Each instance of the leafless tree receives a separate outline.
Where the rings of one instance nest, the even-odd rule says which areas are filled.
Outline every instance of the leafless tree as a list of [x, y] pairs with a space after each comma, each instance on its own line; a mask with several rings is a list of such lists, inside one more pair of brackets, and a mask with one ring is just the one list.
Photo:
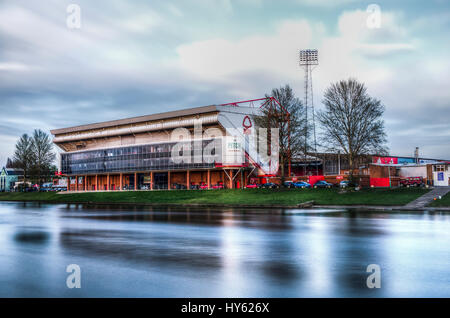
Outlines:
[[[254, 120], [257, 126], [264, 128], [278, 128], [279, 130], [280, 173], [283, 180], [284, 179], [285, 173], [285, 166], [289, 159], [289, 155], [295, 157], [302, 153], [305, 133], [304, 108], [302, 103], [295, 95], [292, 89], [288, 84], [283, 87], [273, 89], [270, 95], [266, 95], [266, 97], [273, 96], [289, 114], [289, 116], [279, 107], [275, 107], [271, 109], [267, 108], [263, 108], [263, 116], [255, 117]], [[290, 134], [290, 149], [291, 153], [289, 153], [289, 132]], [[290, 124], [288, 126], [288, 120], [290, 120]]]
[[55, 153], [51, 150], [53, 150], [53, 145], [51, 139], [48, 134], [43, 131], [39, 129], [35, 129], [33, 133], [32, 142], [31, 140], [32, 146], [33, 156], [34, 160], [32, 169], [37, 178], [39, 184], [42, 184], [43, 177], [47, 177], [51, 172], [53, 163], [55, 159]]
[[380, 101], [370, 96], [367, 92], [365, 85], [354, 79], [349, 79], [340, 81], [331, 85], [325, 92], [323, 103], [325, 107], [325, 111], [319, 111], [317, 117], [323, 131], [322, 136], [322, 144], [327, 147], [329, 151], [340, 151], [347, 155], [350, 168], [350, 174], [352, 174], [354, 168], [355, 159], [364, 154], [387, 153], [387, 148], [385, 144], [387, 140], [385, 131], [383, 118], [384, 108]]
[[32, 140], [27, 134], [23, 134], [16, 143], [15, 148], [13, 159], [16, 164], [16, 166], [24, 170], [24, 184], [26, 181], [26, 179], [29, 174], [33, 164], [34, 160], [33, 148], [32, 144]]
[[23, 134], [16, 143], [16, 148], [14, 153], [13, 160], [8, 164], [16, 167], [24, 169], [24, 178], [30, 177], [31, 181], [36, 181], [40, 184], [42, 184], [43, 177], [48, 177], [55, 168], [53, 165], [55, 158], [52, 142], [48, 134], [39, 129], [35, 129], [31, 138], [28, 134]]

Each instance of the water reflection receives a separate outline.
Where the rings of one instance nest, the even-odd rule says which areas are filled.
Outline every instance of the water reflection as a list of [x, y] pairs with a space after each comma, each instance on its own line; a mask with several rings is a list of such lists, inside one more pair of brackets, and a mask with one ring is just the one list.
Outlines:
[[[392, 212], [345, 210], [283, 210], [195, 208], [191, 207], [151, 207], [92, 205], [52, 205], [29, 203], [0, 203], [0, 296], [115, 297], [341, 297], [349, 296], [364, 297], [401, 297], [416, 296], [450, 297], [450, 255], [448, 248], [450, 241], [449, 213], [435, 212]], [[70, 264], [79, 264], [82, 270], [83, 284], [80, 290], [67, 290], [65, 267]], [[382, 289], [373, 290], [366, 288], [366, 269], [368, 264], [379, 264], [382, 269]]]
[[20, 230], [15, 234], [14, 238], [17, 242], [22, 243], [41, 244], [45, 244], [49, 239], [50, 234], [44, 231], [35, 230], [31, 230], [27, 229], [29, 230]]

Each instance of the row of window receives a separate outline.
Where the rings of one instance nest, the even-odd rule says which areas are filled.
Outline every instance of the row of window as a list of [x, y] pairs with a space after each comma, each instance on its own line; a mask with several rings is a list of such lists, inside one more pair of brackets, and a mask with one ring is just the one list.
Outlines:
[[[132, 146], [126, 147], [106, 149], [89, 151], [81, 152], [70, 154], [71, 160], [75, 161], [79, 160], [86, 161], [86, 160], [102, 158], [107, 157], [119, 157], [124, 156], [145, 155], [149, 154], [163, 156], [169, 156], [173, 148], [177, 143], [173, 142], [172, 143], [168, 143], [149, 145]], [[201, 149], [204, 149], [210, 142], [211, 144], [212, 139], [207, 140], [203, 140], [201, 145]], [[194, 142], [190, 141], [191, 145], [191, 149], [194, 149]], [[220, 140], [221, 139], [217, 139], [218, 145], [221, 146]]]
[[[62, 154], [61, 159], [61, 169], [63, 174], [75, 174], [113, 172], [127, 171], [152, 170], [180, 169], [203, 168], [207, 168], [214, 167], [214, 164], [217, 159], [213, 151], [212, 155], [206, 156], [190, 156], [192, 163], [180, 162], [182, 163], [174, 162], [171, 157], [171, 149], [175, 143], [170, 144], [148, 145], [82, 152], [83, 153], [70, 153]], [[206, 146], [209, 141], [203, 141]]]

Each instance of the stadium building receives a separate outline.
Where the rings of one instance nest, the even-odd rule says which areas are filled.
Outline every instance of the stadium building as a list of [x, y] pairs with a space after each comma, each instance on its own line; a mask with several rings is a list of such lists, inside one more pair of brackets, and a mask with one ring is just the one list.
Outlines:
[[[157, 189], [185, 189], [222, 187], [227, 188], [245, 187], [253, 177], [268, 175], [271, 163], [267, 164], [263, 162], [249, 141], [249, 132], [255, 129], [253, 121], [254, 117], [262, 114], [261, 107], [270, 107], [277, 101], [272, 98], [228, 104], [205, 106], [131, 118], [110, 121], [52, 130], [54, 137], [53, 141], [62, 151], [60, 155], [60, 173], [68, 177], [68, 191], [150, 190]], [[182, 161], [173, 159], [174, 152], [182, 155]], [[261, 102], [261, 105], [253, 106], [253, 102]], [[216, 153], [219, 148], [221, 153]]]

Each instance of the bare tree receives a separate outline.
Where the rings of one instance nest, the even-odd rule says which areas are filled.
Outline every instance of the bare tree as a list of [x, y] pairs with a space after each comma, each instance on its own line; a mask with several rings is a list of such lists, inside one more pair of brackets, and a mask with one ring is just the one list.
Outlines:
[[27, 177], [28, 176], [34, 161], [34, 156], [33, 151], [32, 140], [27, 134], [23, 134], [16, 143], [15, 148], [13, 159], [17, 166], [24, 170], [24, 183]]
[[323, 129], [322, 142], [330, 151], [340, 151], [347, 155], [350, 168], [350, 173], [352, 177], [356, 157], [366, 154], [383, 153], [387, 153], [386, 140], [387, 142], [383, 119], [384, 107], [379, 100], [371, 97], [367, 92], [365, 85], [354, 79], [347, 79], [333, 84], [326, 90], [323, 102], [326, 110], [318, 112], [318, 120]]
[[32, 143], [33, 159], [34, 157], [33, 167], [33, 171], [38, 179], [38, 183], [41, 184], [43, 176], [48, 176], [51, 172], [53, 163], [55, 159], [55, 153], [52, 152], [53, 147], [52, 142], [48, 134], [39, 129], [35, 129], [33, 134]]
[[16, 161], [11, 159], [11, 158], [8, 157], [6, 163], [6, 168], [20, 168], [20, 166]]
[[[283, 87], [273, 89], [270, 95], [276, 99], [284, 109], [279, 107], [275, 107], [271, 110], [268, 108], [263, 109], [263, 116], [259, 116], [254, 118], [256, 125], [263, 128], [279, 128], [279, 144], [281, 177], [284, 179], [285, 173], [285, 166], [289, 159], [289, 155], [292, 157], [298, 156], [302, 151], [303, 142], [305, 134], [304, 109], [302, 102], [296, 97], [292, 89], [288, 84]], [[290, 135], [290, 149], [291, 153], [289, 153], [289, 133]], [[288, 111], [289, 115], [288, 117], [284, 110]], [[290, 120], [290, 124], [288, 126], [288, 120]]]

